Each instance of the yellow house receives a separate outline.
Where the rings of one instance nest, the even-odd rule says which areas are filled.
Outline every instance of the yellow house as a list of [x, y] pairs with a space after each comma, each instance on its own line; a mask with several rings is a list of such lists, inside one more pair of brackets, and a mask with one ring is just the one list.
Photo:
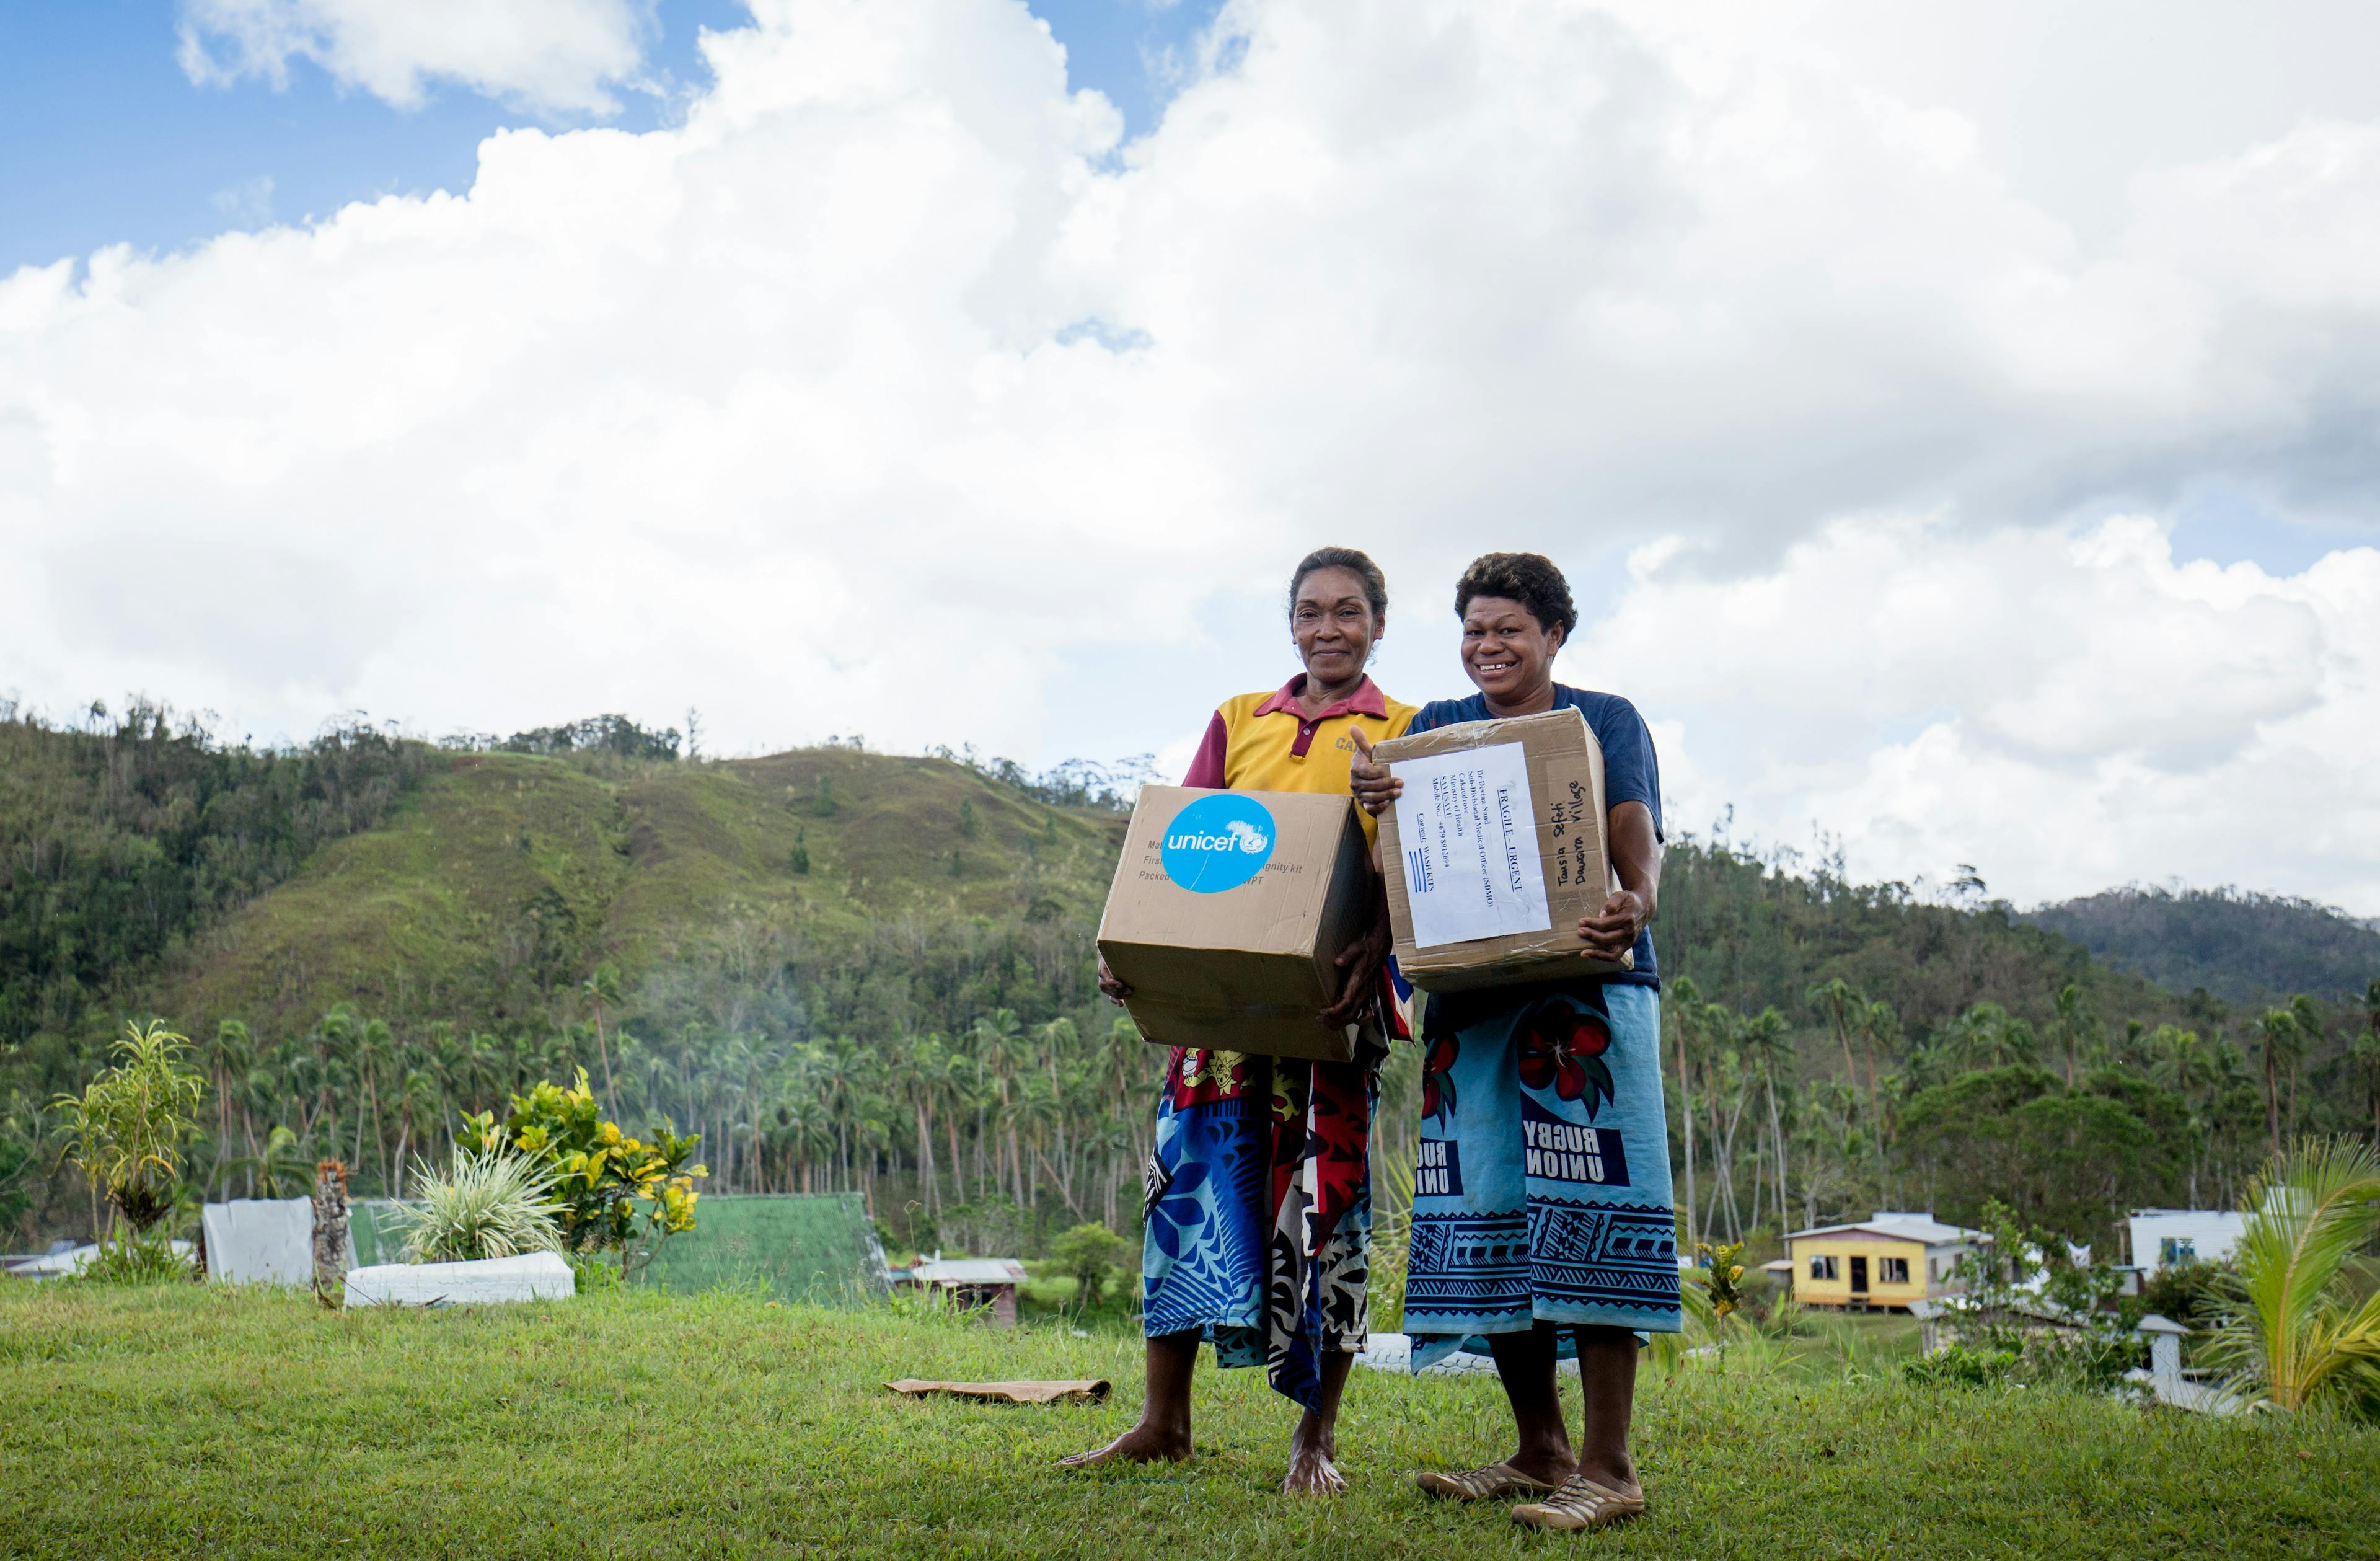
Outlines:
[[1953, 1274], [1961, 1258], [1988, 1238], [1982, 1232], [1937, 1222], [1926, 1213], [1878, 1211], [1869, 1220], [1803, 1230], [1787, 1236], [1794, 1299], [1801, 1304], [1857, 1310], [1906, 1309], [1913, 1301], [1937, 1298], [1961, 1287]]

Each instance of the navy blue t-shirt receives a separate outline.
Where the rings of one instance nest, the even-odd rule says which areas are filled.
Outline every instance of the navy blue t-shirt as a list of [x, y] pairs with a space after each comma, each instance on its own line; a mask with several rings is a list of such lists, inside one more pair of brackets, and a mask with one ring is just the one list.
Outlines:
[[[1601, 746], [1605, 767], [1607, 810], [1627, 801], [1642, 802], [1651, 812], [1658, 840], [1664, 839], [1657, 753], [1647, 726], [1631, 701], [1620, 696], [1554, 685], [1554, 709], [1575, 708], [1581, 712]], [[1414, 734], [1459, 724], [1493, 719], [1482, 693], [1463, 699], [1433, 701], [1424, 706], [1407, 729]], [[1633, 969], [1603, 978], [1612, 983], [1660, 985], [1649, 924], [1633, 945]]]

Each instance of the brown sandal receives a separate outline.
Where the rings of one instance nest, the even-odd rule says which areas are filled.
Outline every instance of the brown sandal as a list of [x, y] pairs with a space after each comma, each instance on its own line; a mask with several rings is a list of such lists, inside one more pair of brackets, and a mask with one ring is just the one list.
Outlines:
[[1645, 1513], [1648, 1505], [1642, 1495], [1629, 1496], [1582, 1476], [1573, 1475], [1548, 1500], [1516, 1506], [1511, 1515], [1513, 1521], [1527, 1526], [1563, 1531], [1599, 1529]]
[[1416, 1472], [1416, 1482], [1423, 1493], [1462, 1501], [1487, 1500], [1515, 1494], [1553, 1494], [1557, 1489], [1502, 1462], [1472, 1470], [1456, 1472], [1427, 1470]]

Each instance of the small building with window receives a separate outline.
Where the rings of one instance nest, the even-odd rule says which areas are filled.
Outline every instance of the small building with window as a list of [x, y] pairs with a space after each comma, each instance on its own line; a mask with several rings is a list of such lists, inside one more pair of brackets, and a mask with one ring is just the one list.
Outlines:
[[1939, 1222], [1925, 1213], [1878, 1211], [1868, 1220], [1797, 1231], [1787, 1236], [1794, 1299], [1801, 1304], [1853, 1310], [1908, 1309], [1912, 1303], [1956, 1292], [1962, 1286], [1955, 1272], [1961, 1259], [1990, 1238], [1983, 1232]]
[[2127, 1222], [2131, 1263], [2144, 1279], [2166, 1267], [2192, 1262], [2216, 1262], [2230, 1257], [2244, 1231], [2244, 1216], [2236, 1211], [2144, 1209], [2131, 1212]]
[[1014, 1259], [944, 1259], [939, 1250], [929, 1257], [921, 1256], [909, 1269], [892, 1271], [893, 1283], [935, 1296], [965, 1311], [980, 1311], [990, 1324], [999, 1328], [1015, 1327], [1017, 1318], [1017, 1290], [1028, 1276], [1024, 1264]]

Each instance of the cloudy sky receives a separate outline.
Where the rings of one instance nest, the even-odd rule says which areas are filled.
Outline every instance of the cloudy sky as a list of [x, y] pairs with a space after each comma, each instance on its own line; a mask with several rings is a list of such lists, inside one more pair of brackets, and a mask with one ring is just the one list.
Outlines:
[[55, 716], [137, 689], [277, 740], [353, 710], [427, 733], [505, 730], [612, 709], [663, 725], [699, 706], [711, 750], [749, 752], [855, 731], [891, 750], [967, 742], [1029, 762], [1186, 751], [1216, 699], [1293, 671], [1279, 601], [1289, 564], [1325, 541], [1372, 549], [1395, 594], [1378, 676], [1409, 700], [1463, 692], [1449, 595], [1463, 561], [1488, 547], [1543, 549], [1569, 569], [1588, 619], [1561, 676], [1635, 698], [1661, 741], [1672, 826], [1805, 847], [1823, 830], [1862, 875], [1941, 880], [1963, 861], [2020, 904], [2131, 882], [2239, 883], [2380, 913], [2380, 10], [2356, 4], [1622, 0], [1610, 6], [1459, 0], [42, 0], [0, 24], [0, 689]]

